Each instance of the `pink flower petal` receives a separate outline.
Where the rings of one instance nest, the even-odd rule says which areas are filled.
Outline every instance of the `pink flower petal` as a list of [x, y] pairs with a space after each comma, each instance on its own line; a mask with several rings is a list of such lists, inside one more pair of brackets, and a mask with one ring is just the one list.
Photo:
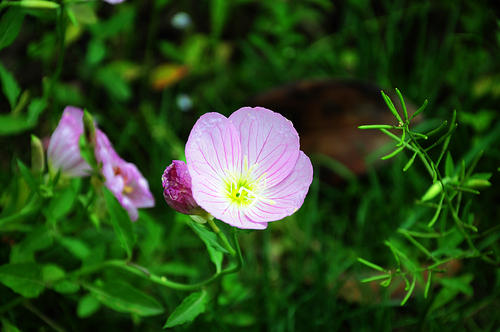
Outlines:
[[246, 156], [248, 168], [254, 167], [252, 171], [256, 179], [262, 176], [266, 178], [267, 186], [271, 187], [279, 183], [289, 175], [296, 164], [300, 149], [299, 144], [299, 137], [291, 122], [281, 115], [270, 110], [260, 107], [243, 107], [233, 113], [229, 119], [239, 131], [241, 146], [241, 153], [243, 157], [243, 163]]
[[138, 212], [137, 208], [154, 207], [154, 199], [150, 191], [148, 184], [146, 180], [134, 164], [124, 161], [116, 152], [106, 135], [98, 129], [96, 133], [96, 158], [102, 165], [102, 173], [105, 178], [105, 185], [115, 196], [120, 203], [127, 211], [132, 221], [138, 220]]
[[308, 157], [300, 150], [300, 155], [294, 168], [291, 174], [280, 183], [272, 187], [267, 189], [261, 194], [263, 198], [259, 200], [252, 205], [245, 211], [245, 215], [251, 220], [262, 222], [267, 222], [279, 220], [294, 213], [302, 206], [303, 202], [313, 178], [313, 170], [312, 165]]
[[[200, 117], [192, 129], [186, 146], [185, 151], [189, 172], [194, 182], [198, 183], [205, 180], [221, 180], [236, 172], [239, 172], [241, 168], [241, 149], [239, 139], [239, 135], [235, 128], [227, 118], [218, 113], [207, 113]], [[193, 182], [193, 192], [196, 186]]]
[[89, 175], [91, 168], [85, 160], [81, 156], [79, 145], [79, 139], [83, 132], [83, 111], [75, 107], [67, 106], [64, 110], [61, 120], [51, 136], [47, 152], [48, 159], [51, 167], [56, 171], [61, 171], [65, 176], [74, 177], [80, 177]]

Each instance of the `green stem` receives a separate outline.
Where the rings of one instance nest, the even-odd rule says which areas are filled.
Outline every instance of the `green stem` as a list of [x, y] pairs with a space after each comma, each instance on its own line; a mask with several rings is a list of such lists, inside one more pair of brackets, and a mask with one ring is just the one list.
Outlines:
[[25, 298], [21, 297], [17, 297], [19, 298], [15, 298], [9, 302], [1, 306], [0, 307], [0, 314], [1, 314], [22, 303], [25, 301]]
[[58, 324], [35, 307], [28, 301], [27, 301], [23, 303], [23, 306], [37, 316], [42, 320], [49, 326], [54, 330], [58, 332], [62, 332], [66, 330], [61, 327]]
[[236, 233], [233, 233], [233, 237], [236, 247], [236, 254], [237, 261], [235, 265], [234, 264], [214, 274], [210, 277], [202, 281], [191, 284], [186, 284], [177, 282], [170, 280], [163, 276], [159, 276], [150, 272], [147, 268], [137, 265], [137, 264], [121, 260], [110, 260], [93, 266], [85, 267], [72, 273], [68, 274], [68, 278], [91, 274], [104, 268], [109, 267], [119, 268], [134, 274], [157, 284], [170, 288], [183, 291], [189, 291], [198, 289], [217, 280], [227, 274], [235, 273], [239, 271], [243, 264], [243, 260]]
[[[466, 240], [471, 250], [475, 252], [479, 252], [477, 248], [474, 245], [469, 235], [465, 231], [464, 227], [468, 227], [477, 232], [477, 229], [473, 226], [465, 224], [461, 221], [456, 212], [455, 208], [454, 208], [447, 192], [444, 185], [442, 176], [437, 168], [433, 169], [438, 180], [441, 184], [443, 188], [443, 192], [446, 203], [447, 204], [452, 215], [452, 218], [457, 226], [457, 227]], [[433, 166], [432, 160], [425, 150], [420, 145], [413, 136], [410, 131], [408, 133], [411, 141], [412, 141], [416, 148], [420, 150], [427, 161]]]
[[234, 257], [236, 254], [235, 250], [233, 249], [224, 233], [220, 231], [220, 230], [215, 224], [213, 220], [213, 218], [207, 218], [207, 221], [210, 226], [220, 239], [225, 249]]

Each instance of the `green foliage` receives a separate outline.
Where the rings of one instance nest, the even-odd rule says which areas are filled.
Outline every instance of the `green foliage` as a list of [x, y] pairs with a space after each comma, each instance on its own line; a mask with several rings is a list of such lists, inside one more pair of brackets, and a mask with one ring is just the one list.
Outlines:
[[[394, 256], [397, 266], [393, 272], [361, 258], [357, 258], [359, 262], [385, 274], [364, 279], [363, 283], [383, 279], [387, 279], [380, 284], [385, 287], [389, 286], [394, 276], [401, 277], [406, 284], [405, 290], [407, 292], [400, 305], [406, 304], [415, 289], [416, 281], [424, 270], [428, 275], [424, 292], [426, 298], [432, 282], [431, 278], [432, 272], [438, 272], [444, 263], [463, 258], [480, 258], [493, 265], [497, 264], [494, 258], [489, 257], [490, 251], [481, 252], [473, 242], [471, 232], [478, 232], [477, 227], [467, 220], [471, 220], [466, 211], [459, 215], [462, 207], [462, 194], [469, 193], [477, 195], [481, 193], [473, 188], [487, 187], [492, 184], [488, 181], [492, 174], [473, 174], [474, 170], [482, 154], [481, 152], [466, 170], [464, 160], [460, 169], [456, 171], [451, 154], [448, 150], [452, 132], [456, 126], [456, 114], [454, 110], [449, 128], [441, 137], [435, 138], [435, 142], [424, 148], [419, 142], [433, 136], [438, 131], [432, 130], [424, 134], [413, 131], [410, 127], [410, 120], [402, 94], [396, 89], [403, 110], [404, 122], [389, 97], [382, 91], [382, 95], [388, 107], [398, 122], [398, 126], [368, 125], [360, 126], [359, 129], [377, 129], [391, 138], [400, 142], [395, 146], [401, 146], [393, 152], [380, 159], [390, 159], [405, 148], [413, 152], [411, 159], [402, 170], [407, 171], [413, 164], [416, 154], [420, 158], [433, 182], [420, 199], [420, 204], [427, 203], [439, 197], [439, 203], [432, 206], [435, 210], [432, 219], [428, 222], [426, 231], [420, 232], [404, 228], [397, 229], [402, 235], [431, 262], [429, 266], [424, 268], [418, 268], [419, 263], [415, 258], [410, 258], [389, 241], [385, 242]], [[445, 239], [450, 234], [459, 234], [460, 239], [454, 246], [465, 240], [468, 246], [468, 251], [446, 248], [436, 249], [433, 253], [416, 238], [432, 238], [436, 240]], [[447, 279], [443, 278], [439, 280], [444, 286], [462, 290], [465, 294], [472, 295], [472, 289], [455, 279]], [[439, 305], [434, 304], [430, 309], [435, 309], [457, 296], [459, 292], [450, 291], [440, 293]], [[433, 160], [427, 152], [436, 148], [442, 145], [437, 161]], [[446, 158], [444, 172], [445, 176], [440, 175], [439, 164], [446, 152]], [[447, 227], [442, 225], [446, 223], [447, 214], [454, 223]], [[402, 131], [401, 138], [386, 129]], [[442, 214], [441, 225], [435, 225]], [[418, 110], [423, 110], [427, 102]], [[422, 229], [422, 224], [414, 226]], [[412, 280], [409, 285], [409, 274]]]
[[207, 294], [204, 290], [200, 292], [196, 292], [191, 294], [182, 301], [180, 305], [176, 308], [168, 318], [166, 324], [165, 322], [164, 328], [170, 328], [184, 323], [193, 321], [196, 317], [205, 311], [208, 298]]

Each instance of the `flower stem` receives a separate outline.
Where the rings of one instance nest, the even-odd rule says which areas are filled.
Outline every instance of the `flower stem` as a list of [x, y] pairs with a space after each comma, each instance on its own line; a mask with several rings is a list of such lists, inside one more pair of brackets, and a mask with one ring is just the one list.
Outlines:
[[75, 277], [88, 274], [91, 274], [106, 267], [113, 267], [122, 269], [155, 283], [173, 289], [184, 291], [196, 290], [217, 280], [227, 274], [235, 273], [239, 271], [243, 264], [243, 259], [236, 233], [234, 231], [233, 236], [236, 248], [235, 255], [237, 259], [236, 264], [232, 264], [221, 271], [215, 273], [208, 278], [199, 282], [191, 284], [180, 283], [168, 279], [164, 276], [159, 276], [152, 273], [146, 268], [131, 262], [120, 260], [110, 260], [93, 266], [85, 267], [68, 275], [68, 277]]
[[220, 239], [225, 249], [229, 251], [230, 255], [234, 257], [236, 254], [235, 250], [233, 249], [224, 233], [220, 231], [220, 230], [215, 224], [213, 220], [213, 218], [207, 218], [207, 221], [210, 226]]

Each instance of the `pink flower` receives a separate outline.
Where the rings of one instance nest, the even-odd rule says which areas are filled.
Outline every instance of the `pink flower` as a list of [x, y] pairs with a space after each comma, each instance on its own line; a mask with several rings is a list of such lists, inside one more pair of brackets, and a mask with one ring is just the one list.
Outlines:
[[82, 110], [68, 105], [64, 110], [61, 120], [50, 138], [47, 154], [50, 168], [56, 172], [60, 170], [63, 175], [70, 177], [78, 177], [89, 176], [91, 169], [90, 165], [81, 157], [79, 146], [79, 139], [83, 132], [83, 122], [82, 120], [83, 114]]
[[300, 208], [311, 184], [313, 172], [310, 160], [300, 149], [298, 135], [291, 122], [279, 114], [261, 107], [244, 107], [233, 113], [229, 118], [217, 113], [207, 113], [197, 121], [190, 134], [185, 150], [189, 172], [191, 176], [193, 197], [200, 206], [215, 217], [238, 228], [257, 229], [265, 229], [268, 222], [279, 220], [292, 214]]
[[103, 0], [106, 2], [113, 5], [121, 3], [125, 1], [126, 0]]
[[165, 200], [170, 207], [181, 213], [189, 215], [194, 215], [202, 213], [203, 211], [193, 198], [191, 187], [191, 180], [186, 163], [178, 160], [174, 160], [171, 165], [166, 168], [162, 177], [162, 184], [164, 189], [163, 193]]
[[138, 220], [138, 208], [154, 207], [154, 199], [149, 189], [148, 183], [134, 164], [124, 161], [115, 151], [106, 135], [98, 129], [96, 131], [96, 158], [102, 165], [102, 173], [105, 178], [105, 185], [115, 196], [119, 202], [127, 211], [132, 221]]

